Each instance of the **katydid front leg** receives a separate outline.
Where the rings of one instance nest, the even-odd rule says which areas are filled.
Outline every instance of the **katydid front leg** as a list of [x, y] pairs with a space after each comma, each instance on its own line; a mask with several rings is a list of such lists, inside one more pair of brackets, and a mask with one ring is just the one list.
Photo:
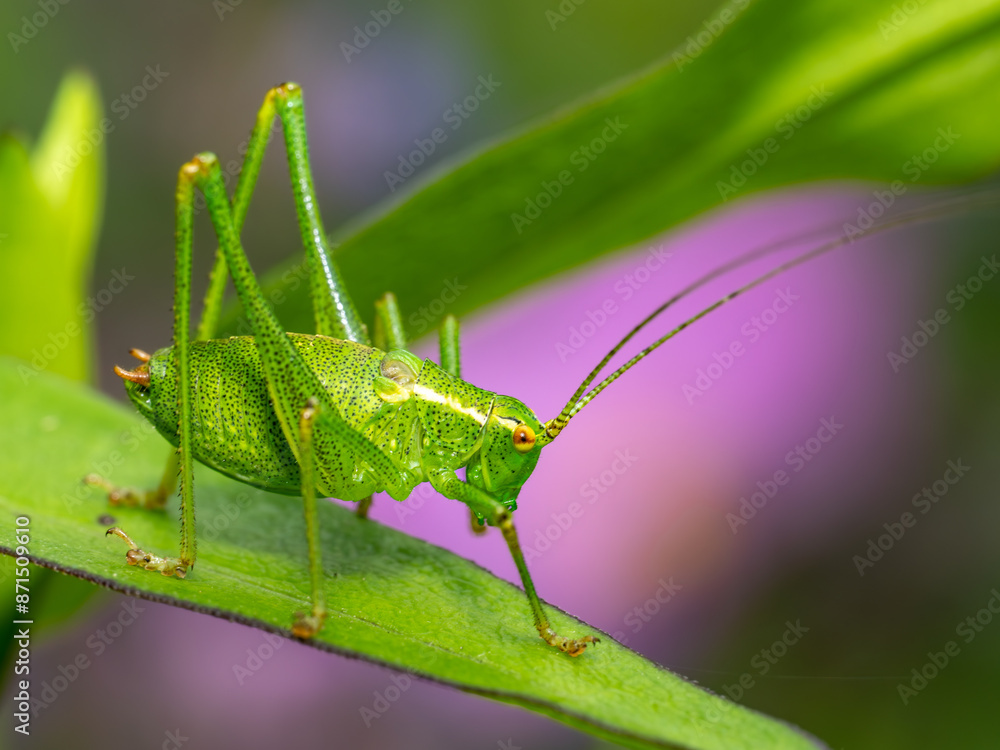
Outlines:
[[498, 526], [503, 534], [518, 570], [532, 613], [535, 626], [543, 640], [550, 645], [572, 656], [578, 656], [584, 652], [588, 644], [599, 642], [599, 638], [589, 635], [578, 638], [570, 638], [557, 634], [552, 628], [537, 594], [523, 555], [511, 516], [511, 511], [502, 503], [483, 490], [460, 480], [454, 473], [446, 471], [430, 475], [429, 480], [436, 490], [447, 497], [464, 503], [476, 514], [487, 519], [491, 525]]

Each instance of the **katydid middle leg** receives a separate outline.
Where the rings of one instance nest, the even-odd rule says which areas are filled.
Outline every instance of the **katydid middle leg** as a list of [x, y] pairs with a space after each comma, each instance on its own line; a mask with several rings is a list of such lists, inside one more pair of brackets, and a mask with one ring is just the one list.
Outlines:
[[[443, 318], [439, 334], [440, 363], [443, 369], [456, 378], [461, 378], [460, 351], [460, 328], [458, 319], [452, 315], [448, 315]], [[483, 517], [470, 507], [469, 514], [470, 528], [476, 534], [484, 534], [487, 529], [483, 522]]]
[[392, 292], [387, 292], [375, 304], [375, 310], [376, 314], [374, 344], [376, 348], [386, 351], [397, 349], [405, 349], [407, 345], [404, 326], [396, 297]]
[[[386, 351], [394, 349], [405, 349], [407, 344], [404, 326], [395, 296], [391, 292], [386, 294], [376, 303], [375, 346]], [[440, 362], [442, 369], [457, 378], [461, 378], [459, 321], [452, 315], [446, 315], [443, 320], [439, 333]], [[470, 528], [477, 534], [485, 533], [486, 529], [479, 515], [470, 509]], [[364, 517], [368, 509], [367, 504], [358, 507], [358, 515]]]
[[[406, 340], [404, 326], [395, 295], [388, 291], [383, 297], [375, 302], [375, 317], [374, 346], [384, 351], [406, 348]], [[369, 496], [359, 501], [355, 512], [357, 517], [362, 520], [366, 519], [373, 502], [373, 496]]]

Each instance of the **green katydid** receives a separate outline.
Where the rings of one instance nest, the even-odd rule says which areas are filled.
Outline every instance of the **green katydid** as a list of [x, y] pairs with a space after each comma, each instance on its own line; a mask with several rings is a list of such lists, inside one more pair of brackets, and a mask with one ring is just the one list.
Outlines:
[[[591, 635], [568, 637], [554, 633], [532, 583], [512, 520], [519, 491], [532, 472], [542, 451], [586, 404], [631, 367], [684, 328], [736, 296], [786, 270], [849, 241], [838, 239], [797, 257], [731, 293], [649, 345], [587, 392], [597, 375], [626, 343], [672, 303], [719, 275], [777, 248], [773, 246], [744, 256], [704, 276], [661, 305], [629, 332], [585, 379], [556, 418], [543, 422], [519, 400], [480, 389], [460, 379], [458, 322], [447, 316], [440, 334], [441, 364], [421, 359], [407, 351], [401, 316], [391, 293], [376, 303], [376, 330], [372, 342], [332, 259], [318, 211], [310, 172], [301, 88], [290, 82], [269, 91], [260, 110], [231, 203], [215, 156], [201, 153], [181, 168], [178, 179], [174, 345], [151, 354], [132, 350], [141, 363], [134, 371], [115, 368], [140, 412], [176, 447], [157, 489], [147, 492], [113, 487], [99, 477], [88, 477], [89, 483], [108, 488], [112, 502], [162, 508], [180, 476], [181, 534], [179, 558], [146, 553], [120, 527], [107, 530], [129, 544], [128, 563], [182, 578], [195, 563], [193, 460], [199, 461], [231, 477], [268, 491], [304, 497], [311, 591], [311, 611], [297, 614], [291, 632], [306, 639], [319, 631], [324, 618], [316, 494], [359, 502], [358, 514], [364, 517], [373, 492], [385, 491], [395, 500], [404, 500], [418, 483], [426, 481], [442, 494], [469, 506], [476, 528], [484, 522], [500, 528], [516, 563], [539, 634], [549, 644], [575, 657], [599, 639]], [[306, 253], [317, 334], [286, 334], [265, 301], [238, 237], [276, 115], [282, 122], [295, 202]], [[190, 337], [193, 199], [195, 188], [203, 191], [219, 244], [195, 342]], [[254, 337], [214, 338], [227, 277], [232, 278]], [[880, 229], [935, 216], [927, 210], [884, 223]], [[455, 473], [465, 467], [465, 482]], [[954, 212], [948, 205], [937, 213]]]
[[[547, 439], [544, 425], [518, 400], [482, 390], [459, 379], [458, 325], [452, 318], [441, 330], [442, 367], [406, 352], [402, 320], [391, 294], [377, 304], [378, 322], [375, 349], [332, 260], [318, 211], [310, 173], [301, 88], [290, 82], [269, 91], [260, 110], [231, 205], [214, 154], [200, 154], [180, 169], [177, 192], [175, 344], [150, 356], [133, 349], [142, 363], [134, 372], [116, 368], [138, 408], [177, 449], [157, 490], [143, 492], [113, 488], [98, 476], [87, 481], [109, 489], [112, 501], [161, 507], [174, 489], [178, 468], [182, 501], [180, 557], [163, 557], [146, 553], [119, 527], [108, 530], [129, 543], [128, 563], [182, 578], [196, 562], [192, 473], [195, 459], [241, 481], [279, 493], [300, 495], [304, 498], [312, 595], [310, 613], [296, 615], [292, 633], [309, 638], [321, 628], [324, 617], [316, 508], [316, 494], [361, 502], [362, 515], [373, 492], [384, 492], [403, 501], [418, 483], [426, 481], [445, 496], [466, 503], [479, 521], [500, 527], [517, 565], [539, 633], [551, 645], [576, 656], [596, 637], [567, 638], [553, 632], [531, 581], [511, 519], [520, 487], [530, 474]], [[275, 116], [282, 121], [297, 212], [309, 266], [317, 335], [286, 335], [261, 294], [238, 237]], [[195, 343], [190, 341], [193, 200], [195, 187], [203, 192], [220, 244]], [[228, 271], [255, 336], [212, 341]], [[233, 447], [233, 429], [246, 447]], [[455, 473], [465, 467], [466, 482]]]

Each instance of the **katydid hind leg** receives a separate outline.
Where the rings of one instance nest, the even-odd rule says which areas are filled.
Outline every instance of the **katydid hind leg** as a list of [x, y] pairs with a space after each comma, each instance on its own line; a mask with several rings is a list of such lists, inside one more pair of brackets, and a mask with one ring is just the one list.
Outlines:
[[[368, 345], [371, 341], [334, 261], [320, 215], [310, 166], [302, 90], [296, 83], [285, 83], [268, 91], [258, 112], [232, 201], [232, 221], [238, 236], [242, 228], [251, 195], [261, 168], [275, 118], [282, 123], [286, 154], [298, 222], [306, 254], [311, 299], [313, 306], [317, 333]], [[213, 268], [201, 326], [198, 331], [199, 340], [215, 336], [227, 274], [225, 255], [220, 245]]]
[[[339, 454], [365, 463], [375, 475], [388, 481], [398, 473], [387, 456], [344, 421], [316, 373], [312, 371], [294, 346], [265, 298], [252, 270], [234, 227], [220, 167], [214, 154], [200, 154], [181, 169], [178, 194], [182, 193], [181, 182], [197, 186], [205, 196], [213, 226], [224, 250], [229, 271], [252, 331], [275, 414], [303, 473], [314, 612], [297, 620], [296, 635], [308, 636], [319, 627], [322, 610], [318, 527], [315, 515], [315, 494], [322, 485], [321, 477], [326, 465], [322, 445], [336, 445]], [[190, 396], [190, 371], [186, 350], [188, 337], [178, 324], [178, 356], [182, 378], [181, 393]], [[190, 215], [179, 211], [178, 236], [187, 236], [188, 271], [190, 267]], [[182, 428], [181, 445], [186, 445]], [[182, 489], [188, 484], [182, 480]]]
[[447, 497], [465, 503], [474, 513], [489, 520], [490, 524], [500, 528], [519, 573], [532, 614], [535, 626], [543, 640], [550, 645], [572, 656], [583, 654], [588, 644], [596, 644], [600, 640], [597, 636], [588, 635], [577, 638], [571, 638], [557, 634], [553, 629], [531, 579], [511, 516], [511, 512], [505, 505], [485, 491], [462, 481], [450, 471], [431, 475], [430, 480], [435, 489]]
[[[175, 299], [175, 347], [178, 358], [180, 404], [179, 444], [175, 465], [179, 467], [181, 495], [181, 557], [168, 559], [156, 569], [169, 567], [182, 572], [194, 564], [195, 552], [193, 494], [193, 465], [189, 450], [191, 430], [191, 378], [188, 349], [190, 338], [190, 285], [194, 186], [198, 186], [205, 195], [225, 263], [217, 259], [215, 271], [229, 270], [257, 340], [262, 342], [262, 361], [270, 364], [269, 380], [272, 384], [294, 382], [297, 387], [277, 389], [276, 411], [290, 442], [297, 444], [296, 421], [309, 396], [325, 396], [317, 378], [299, 358], [262, 296], [239, 242], [239, 231], [276, 113], [283, 124], [295, 202], [310, 267], [312, 293], [318, 332], [367, 344], [367, 334], [331, 260], [318, 212], [308, 160], [301, 90], [296, 84], [285, 84], [269, 91], [260, 112], [245, 165], [247, 177], [242, 181], [233, 206], [228, 201], [216, 157], [206, 154], [183, 166], [179, 174], [177, 193], [177, 255]], [[207, 307], [198, 333], [212, 334], [224, 284], [216, 278], [210, 286]], [[386, 457], [376, 450], [370, 463], [379, 469], [392, 468]], [[351, 434], [345, 437], [357, 450], [372, 447], [360, 444], [360, 438]], [[123, 533], [119, 534], [132, 548], [130, 554], [139, 548]]]
[[370, 346], [371, 340], [335, 263], [321, 219], [309, 161], [303, 98], [301, 87], [294, 83], [285, 83], [269, 91], [257, 120], [259, 124], [270, 106], [280, 119], [283, 126], [288, 164], [299, 225], [306, 253], [317, 333]]
[[299, 447], [298, 420], [310, 398], [317, 398], [322, 420], [327, 425], [325, 432], [331, 440], [337, 440], [344, 450], [366, 462], [370, 468], [380, 476], [391, 477], [398, 473], [387, 456], [344, 422], [319, 378], [294, 347], [263, 294], [232, 224], [231, 214], [220, 167], [215, 156], [207, 153], [198, 156], [182, 168], [182, 176], [187, 175], [202, 191], [206, 198], [213, 225], [226, 253], [227, 262], [239, 299], [246, 313], [259, 355], [264, 376], [268, 384], [274, 410], [292, 449], [297, 454]]
[[[251, 132], [243, 162], [240, 168], [232, 200], [232, 216], [237, 235], [241, 232], [270, 137], [276, 114], [273, 93], [268, 92], [258, 112], [256, 122]], [[205, 295], [200, 319], [196, 334], [196, 340], [208, 340], [216, 337], [218, 333], [218, 324], [222, 309], [228, 274], [224, 251], [221, 245], [217, 245], [214, 262], [209, 278], [209, 287]]]
[[321, 555], [317, 512], [315, 456], [313, 437], [319, 408], [317, 399], [311, 397], [299, 420], [300, 469], [302, 478], [302, 494], [307, 536], [311, 594], [311, 613], [305, 614], [300, 612], [295, 615], [292, 631], [297, 637], [306, 638], [314, 636], [321, 628], [326, 615], [323, 595]]
[[457, 378], [461, 378], [460, 350], [460, 328], [458, 319], [450, 314], [444, 317], [439, 333], [439, 348], [441, 367], [451, 375]]
[[[257, 120], [247, 144], [247, 151], [240, 169], [232, 201], [232, 215], [237, 234], [241, 231], [271, 133], [271, 127], [276, 115], [273, 95], [269, 93], [258, 113]], [[176, 491], [179, 466], [176, 450], [170, 450], [159, 486], [151, 490], [117, 486], [97, 474], [90, 474], [83, 480], [86, 484], [100, 488], [107, 492], [110, 504], [131, 507], [140, 507], [157, 510], [165, 509], [168, 498]], [[218, 332], [218, 324], [222, 309], [228, 273], [223, 248], [218, 245], [196, 333], [196, 340], [214, 339]], [[149, 355], [134, 349], [132, 353], [144, 363], [149, 360]], [[116, 367], [116, 372], [121, 376], [128, 372]]]
[[195, 174], [186, 164], [179, 174], [176, 195], [176, 236], [174, 315], [174, 333], [178, 364], [178, 397], [179, 413], [178, 446], [175, 456], [181, 491], [181, 529], [179, 558], [163, 557], [144, 552], [122, 529], [115, 527], [108, 530], [106, 534], [118, 536], [130, 546], [126, 558], [128, 563], [168, 575], [183, 577], [194, 564], [196, 557], [193, 494], [193, 458], [190, 451], [192, 432], [191, 376], [189, 351], [190, 333], [191, 280], [193, 247], [193, 197]]
[[[313, 306], [317, 333], [368, 345], [371, 341], [334, 261], [320, 215], [310, 167], [302, 91], [297, 84], [289, 82], [269, 90], [257, 114], [232, 201], [232, 221], [238, 236], [241, 231], [253, 190], [261, 168], [275, 118], [282, 123], [286, 154], [298, 222], [306, 254], [311, 299]], [[198, 335], [199, 340], [215, 337], [227, 276], [227, 262], [221, 245], [217, 251]]]
[[[302, 90], [296, 83], [286, 83], [269, 91], [260, 112], [254, 133], [261, 131], [263, 144], [275, 116], [281, 120], [285, 137], [286, 153], [299, 225], [306, 253], [310, 282], [310, 288], [317, 333], [369, 345], [371, 340], [334, 261], [321, 220], [310, 167]], [[370, 496], [359, 501], [356, 512], [359, 518], [366, 519], [373, 500]], [[259, 170], [264, 148], [262, 144], [254, 166]], [[233, 220], [238, 232], [238, 217], [234, 214]], [[249, 148], [248, 158], [256, 152]]]

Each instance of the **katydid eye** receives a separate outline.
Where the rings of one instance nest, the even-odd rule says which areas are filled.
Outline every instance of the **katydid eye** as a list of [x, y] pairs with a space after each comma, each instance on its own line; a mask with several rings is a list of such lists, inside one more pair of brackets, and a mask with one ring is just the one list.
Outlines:
[[536, 439], [534, 431], [528, 426], [524, 424], [519, 424], [513, 431], [512, 438], [515, 449], [521, 453], [525, 453], [529, 451], [534, 447]]

